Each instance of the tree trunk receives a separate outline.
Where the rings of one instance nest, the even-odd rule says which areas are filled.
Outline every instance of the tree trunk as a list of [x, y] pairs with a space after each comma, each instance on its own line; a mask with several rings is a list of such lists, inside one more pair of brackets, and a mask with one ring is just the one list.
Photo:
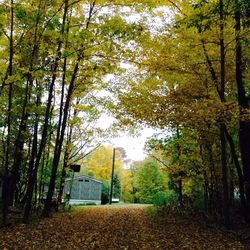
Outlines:
[[38, 190], [39, 200], [38, 202], [41, 203], [42, 201], [42, 187], [44, 179], [43, 180], [44, 175], [45, 165], [45, 152], [44, 152], [42, 157], [41, 170], [39, 184]]
[[[226, 144], [225, 131], [226, 127], [224, 123], [225, 122], [221, 122], [220, 127], [220, 131], [221, 153], [221, 158], [222, 172], [223, 194], [223, 203], [224, 217], [225, 225], [228, 229], [230, 226], [230, 209], [229, 198], [228, 177], [228, 169], [227, 165], [226, 148]], [[223, 0], [220, 0], [219, 4], [220, 20], [220, 64], [221, 68], [220, 72], [221, 80], [220, 89], [220, 93], [221, 101], [225, 103], [225, 55], [224, 34], [224, 7]]]
[[[65, 86], [66, 79], [67, 65], [67, 58], [64, 58], [63, 67], [62, 85], [61, 94], [60, 109], [59, 114], [59, 118], [57, 132], [57, 138], [59, 138], [61, 129], [62, 118], [63, 114], [63, 109]], [[62, 170], [62, 174], [60, 184], [58, 196], [58, 204], [62, 203], [64, 185], [66, 173], [66, 169], [69, 157], [68, 146], [67, 146], [71, 136], [72, 132], [72, 129], [66, 144], [66, 149], [64, 157], [63, 167]], [[70, 21], [68, 21], [67, 29], [66, 34], [68, 36]], [[67, 39], [66, 41], [66, 45], [65, 46], [67, 50]]]
[[48, 217], [49, 215], [51, 204], [55, 186], [55, 183], [58, 166], [60, 158], [62, 146], [63, 143], [65, 130], [67, 122], [68, 114], [69, 107], [75, 84], [75, 82], [77, 75], [79, 67], [79, 59], [80, 61], [79, 57], [78, 60], [74, 68], [74, 71], [70, 82], [66, 100], [64, 108], [63, 116], [62, 125], [60, 136], [56, 141], [56, 145], [55, 148], [53, 161], [52, 165], [52, 169], [50, 181], [49, 188], [43, 212], [43, 217]]
[[228, 170], [226, 158], [226, 148], [225, 129], [225, 125], [223, 124], [221, 124], [220, 128], [220, 132], [221, 150], [221, 156], [222, 174], [223, 193], [223, 209], [225, 226], [228, 228], [230, 227], [230, 212], [229, 208], [230, 206], [229, 201], [229, 197], [228, 178]]
[[[49, 163], [51, 150], [51, 146], [49, 143], [46, 156], [45, 164], [44, 173], [44, 182], [42, 184], [42, 194], [44, 194], [44, 188], [45, 182], [47, 175]], [[49, 138], [49, 142], [51, 141], [52, 135], [53, 132], [51, 131], [48, 140]], [[51, 120], [50, 123], [51, 125]]]
[[[54, 87], [57, 77], [57, 72], [59, 65], [59, 61], [61, 58], [61, 56], [62, 38], [61, 38], [58, 44], [57, 51], [57, 53], [53, 67], [52, 78], [49, 88], [48, 95], [48, 99], [45, 113], [44, 124], [43, 126], [41, 139], [36, 159], [34, 167], [35, 171], [37, 172], [39, 165], [44, 149], [46, 145], [48, 129], [49, 119], [50, 121], [51, 109], [51, 103], [52, 105]], [[65, 3], [64, 8], [63, 18], [61, 31], [61, 35], [65, 34], [64, 33], [66, 20], [68, 9], [68, 0], [65, 0], [64, 3]], [[33, 182], [32, 193], [34, 188], [34, 183]], [[34, 178], [36, 178], [35, 175]]]
[[[36, 168], [33, 169], [36, 156], [37, 156], [37, 152], [38, 134], [38, 125], [39, 121], [37, 113], [36, 116], [34, 128], [34, 131], [32, 147], [31, 155], [29, 163], [29, 170], [28, 174], [29, 174], [27, 189], [26, 196], [26, 203], [24, 211], [24, 217], [23, 219], [24, 223], [28, 223], [29, 219], [29, 215], [32, 207], [32, 203], [33, 191], [34, 183], [36, 182], [37, 170]], [[41, 105], [40, 104], [40, 98], [38, 95], [37, 100], [37, 106]]]
[[182, 177], [179, 177], [178, 184], [178, 190], [179, 194], [178, 198], [180, 207], [183, 207], [183, 191], [182, 193], [183, 188], [182, 181]]
[[67, 148], [64, 156], [64, 158], [62, 172], [60, 183], [59, 191], [58, 196], [58, 203], [61, 204], [63, 196], [64, 187], [66, 174], [66, 170], [68, 162], [68, 155]]
[[[4, 176], [3, 180], [4, 184], [3, 183], [4, 188], [3, 193], [3, 207], [2, 211], [3, 217], [3, 225], [7, 224], [8, 213], [9, 199], [10, 181], [9, 170], [9, 162], [10, 146], [11, 130], [11, 126], [12, 98], [12, 94], [13, 88], [11, 80], [9, 83], [8, 99], [8, 103], [7, 124], [7, 131], [6, 148], [5, 153]], [[8, 74], [6, 74], [7, 77], [12, 76], [13, 72], [13, 68], [14, 46], [13, 40], [14, 24], [14, 2], [15, 1], [11, 0], [11, 5], [10, 10], [11, 10], [10, 31], [10, 40], [9, 59]]]
[[24, 136], [23, 136], [27, 130], [27, 123], [29, 115], [27, 111], [27, 107], [30, 99], [30, 79], [28, 79], [26, 84], [24, 100], [22, 111], [21, 119], [20, 123], [17, 137], [15, 142], [14, 161], [12, 168], [11, 174], [11, 178], [9, 194], [9, 205], [13, 205], [16, 188], [17, 183], [19, 179], [20, 171], [23, 160], [23, 150], [25, 141], [24, 140]]
[[244, 180], [246, 199], [246, 205], [249, 216], [250, 214], [250, 150], [249, 152], [250, 146], [250, 124], [248, 121], [244, 121], [243, 117], [246, 111], [249, 110], [249, 105], [248, 100], [246, 96], [246, 92], [244, 87], [243, 76], [242, 50], [241, 45], [241, 39], [240, 35], [241, 29], [241, 14], [240, 5], [237, 0], [236, 0], [235, 19], [236, 44], [236, 79], [238, 95], [238, 101], [240, 108], [239, 132], [239, 142], [240, 146], [241, 156], [243, 167]]
[[230, 147], [231, 153], [237, 173], [238, 177], [239, 189], [241, 203], [242, 213], [246, 220], [247, 222], [248, 220], [248, 219], [246, 207], [246, 202], [244, 188], [244, 180], [240, 164], [238, 160], [238, 159], [235, 148], [234, 143], [232, 138], [228, 132], [226, 128], [225, 129], [225, 135], [228, 141]]
[[73, 131], [71, 126], [69, 133], [66, 144], [65, 149], [63, 164], [62, 173], [61, 177], [59, 190], [58, 197], [58, 203], [60, 204], [62, 201], [64, 188], [66, 173], [66, 169], [68, 166], [69, 156], [70, 154], [69, 149], [69, 145], [71, 141], [72, 133]]

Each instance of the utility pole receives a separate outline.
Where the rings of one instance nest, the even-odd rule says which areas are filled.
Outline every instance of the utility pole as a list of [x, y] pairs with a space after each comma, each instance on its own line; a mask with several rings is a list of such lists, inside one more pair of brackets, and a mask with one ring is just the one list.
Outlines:
[[115, 148], [113, 148], [113, 154], [112, 167], [111, 182], [110, 193], [109, 204], [112, 204], [113, 187], [113, 180], [114, 174], [115, 160]]

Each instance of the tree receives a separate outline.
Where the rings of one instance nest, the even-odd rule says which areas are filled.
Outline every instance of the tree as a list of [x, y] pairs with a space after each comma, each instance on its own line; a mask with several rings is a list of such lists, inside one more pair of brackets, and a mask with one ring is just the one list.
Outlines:
[[[112, 157], [113, 149], [110, 147], [102, 146], [97, 149], [91, 153], [87, 160], [86, 165], [86, 173], [89, 174], [93, 175], [97, 179], [105, 181], [109, 183], [110, 182], [112, 166]], [[119, 174], [122, 170], [122, 164], [123, 166], [119, 153], [119, 151], [116, 151], [115, 168], [115, 172]]]
[[134, 178], [134, 187], [136, 188], [136, 192], [135, 195], [139, 202], [144, 203], [152, 203], [154, 195], [155, 195], [159, 192], [164, 191], [164, 185], [165, 185], [162, 174], [160, 173], [158, 165], [153, 161], [145, 161], [147, 162], [142, 162], [136, 172]]
[[[35, 2], [25, 1], [5, 1], [0, 4], [0, 30], [2, 70], [0, 74], [1, 90], [0, 106], [3, 111], [0, 118], [1, 128], [1, 167], [6, 170], [4, 174], [6, 181], [4, 200], [4, 221], [7, 221], [7, 211], [10, 204], [18, 205], [21, 201], [25, 203], [24, 221], [27, 222], [33, 205], [33, 200], [36, 201], [37, 174], [41, 167], [42, 173], [46, 172], [44, 168], [54, 152], [53, 161], [50, 177], [50, 185], [43, 216], [48, 216], [58, 170], [62, 160], [61, 156], [65, 149], [64, 136], [70, 120], [70, 110], [79, 99], [84, 100], [76, 105], [80, 106], [84, 102], [83, 109], [99, 106], [105, 100], [94, 95], [105, 87], [104, 79], [110, 72], [119, 71], [121, 61], [131, 55], [131, 49], [126, 45], [142, 32], [140, 25], [127, 22], [124, 11], [121, 18], [118, 13], [123, 7], [124, 1], [121, 6], [118, 1], [77, 1], [65, 0], [63, 1], [39, 1]], [[130, 4], [134, 5], [136, 1], [129, 1]], [[60, 101], [56, 97], [59, 93]]]
[[[229, 183], [237, 183], [240, 190], [242, 212], [244, 209], [245, 191], [243, 185], [242, 168], [238, 159], [238, 152], [243, 150], [237, 147], [238, 141], [236, 135], [242, 125], [238, 125], [238, 119], [242, 120], [242, 109], [238, 104], [236, 88], [238, 82], [233, 73], [236, 66], [239, 72], [240, 58], [247, 59], [247, 54], [242, 55], [238, 54], [238, 66], [234, 59], [233, 51], [237, 46], [239, 51], [239, 34], [242, 34], [241, 41], [245, 40], [245, 34], [237, 33], [235, 40], [234, 31], [234, 21], [232, 17], [235, 11], [235, 6], [240, 6], [231, 2], [227, 5], [224, 1], [213, 2], [197, 1], [191, 3], [184, 1], [173, 5], [174, 10], [173, 17], [170, 23], [166, 23], [161, 32], [156, 32], [150, 36], [146, 32], [138, 42], [139, 46], [135, 67], [131, 69], [132, 78], [127, 74], [119, 78], [120, 85], [116, 89], [116, 94], [118, 101], [115, 106], [110, 105], [121, 124], [125, 126], [143, 124], [163, 129], [175, 130], [178, 126], [180, 134], [188, 133], [197, 135], [196, 139], [201, 155], [201, 160], [206, 163], [208, 169], [204, 169], [203, 178], [212, 199], [220, 200], [220, 204], [224, 207], [223, 213], [226, 226], [229, 226]], [[245, 123], [249, 120], [248, 115], [243, 111]], [[231, 156], [233, 160], [235, 169], [232, 169], [230, 161]], [[246, 172], [243, 167], [245, 179], [247, 179]], [[142, 74], [135, 73], [142, 70]], [[231, 179], [238, 177], [236, 181]]]
[[101, 204], [107, 204], [109, 201], [109, 197], [110, 187], [108, 183], [104, 181], [102, 184], [102, 189], [101, 200]]
[[121, 187], [120, 178], [118, 174], [116, 173], [114, 173], [113, 186], [114, 191], [113, 192], [113, 197], [116, 198], [120, 199], [121, 195]]

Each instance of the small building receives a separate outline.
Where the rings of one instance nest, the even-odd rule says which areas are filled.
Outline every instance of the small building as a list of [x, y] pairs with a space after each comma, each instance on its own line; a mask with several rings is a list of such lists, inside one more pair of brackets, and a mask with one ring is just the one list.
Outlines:
[[[66, 179], [64, 189], [64, 194], [69, 196], [69, 192], [70, 194], [70, 204], [86, 204], [90, 203], [101, 204], [102, 183], [102, 182], [95, 179], [86, 175], [82, 175], [80, 176], [74, 177], [73, 181], [71, 178]], [[70, 189], [71, 189], [71, 193], [70, 193]]]

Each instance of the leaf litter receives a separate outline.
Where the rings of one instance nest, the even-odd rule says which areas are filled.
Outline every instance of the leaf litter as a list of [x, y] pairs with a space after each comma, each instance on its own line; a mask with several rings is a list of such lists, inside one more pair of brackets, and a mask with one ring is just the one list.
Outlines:
[[205, 228], [198, 224], [191, 218], [184, 218], [176, 216], [164, 216], [162, 217], [152, 216], [145, 211], [145, 206], [128, 205], [130, 206], [101, 206], [78, 208], [71, 213], [62, 212], [54, 214], [52, 218], [45, 219], [35, 224], [26, 225], [21, 224], [11, 228], [5, 228], [0, 230], [0, 249], [40, 249], [87, 249], [120, 250], [167, 249], [223, 249], [228, 250], [250, 249], [250, 247], [240, 242], [235, 238], [231, 238], [219, 229]]

